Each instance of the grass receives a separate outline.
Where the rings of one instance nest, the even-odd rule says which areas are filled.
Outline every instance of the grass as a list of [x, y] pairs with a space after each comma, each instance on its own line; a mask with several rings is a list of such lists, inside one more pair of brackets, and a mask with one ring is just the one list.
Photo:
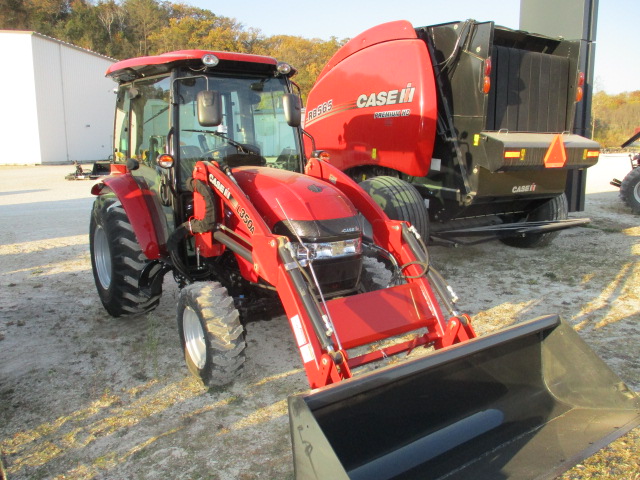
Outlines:
[[640, 427], [635, 429], [587, 459], [562, 475], [558, 480], [616, 480], [620, 479], [631, 480], [640, 480], [640, 457], [637, 452], [640, 451]]
[[624, 229], [623, 227], [608, 227], [595, 224], [588, 224], [583, 226], [583, 228], [592, 229], [604, 232], [605, 233], [613, 234], [618, 233], [622, 233]]

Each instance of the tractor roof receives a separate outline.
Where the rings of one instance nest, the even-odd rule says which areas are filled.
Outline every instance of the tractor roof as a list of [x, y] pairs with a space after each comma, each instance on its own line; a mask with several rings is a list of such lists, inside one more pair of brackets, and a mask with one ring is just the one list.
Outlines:
[[180, 50], [153, 56], [138, 57], [120, 61], [115, 63], [108, 68], [106, 75], [118, 82], [125, 82], [144, 77], [165, 73], [178, 66], [200, 68], [204, 66], [202, 59], [207, 55], [215, 55], [220, 61], [220, 69], [226, 70], [264, 73], [276, 70], [277, 62], [274, 58], [258, 55], [216, 51], [194, 50]]

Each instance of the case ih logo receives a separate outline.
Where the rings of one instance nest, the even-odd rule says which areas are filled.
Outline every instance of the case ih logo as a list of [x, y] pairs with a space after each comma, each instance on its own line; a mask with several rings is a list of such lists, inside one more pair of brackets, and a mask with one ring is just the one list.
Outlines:
[[213, 174], [209, 174], [209, 181], [225, 198], [230, 199], [231, 195], [229, 191]]
[[415, 90], [411, 83], [408, 83], [406, 87], [400, 90], [392, 90], [360, 95], [356, 102], [356, 106], [359, 108], [388, 105], [392, 105], [412, 102], [414, 96]]
[[514, 186], [512, 189], [512, 193], [519, 193], [534, 192], [536, 188], [536, 184], [534, 183], [535, 184], [526, 185]]

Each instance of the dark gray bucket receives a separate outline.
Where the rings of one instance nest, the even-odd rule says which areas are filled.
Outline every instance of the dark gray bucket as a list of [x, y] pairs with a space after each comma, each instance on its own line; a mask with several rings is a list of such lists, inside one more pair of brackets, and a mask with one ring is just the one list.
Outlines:
[[296, 479], [498, 479], [509, 478], [526, 479], [553, 478], [636, 426], [640, 423], [640, 400], [582, 340], [574, 330], [554, 315], [535, 320], [440, 351], [424, 357], [314, 391], [289, 398], [289, 411]]

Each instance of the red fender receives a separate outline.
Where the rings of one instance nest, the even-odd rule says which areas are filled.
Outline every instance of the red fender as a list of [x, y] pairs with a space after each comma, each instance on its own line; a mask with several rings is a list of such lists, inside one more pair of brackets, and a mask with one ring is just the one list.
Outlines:
[[161, 251], [165, 251], [165, 244], [159, 241], [158, 230], [157, 226], [159, 219], [153, 217], [151, 212], [155, 212], [154, 195], [150, 190], [141, 186], [130, 173], [107, 177], [92, 187], [91, 194], [100, 195], [113, 192], [123, 206], [131, 224], [138, 242], [143, 252], [148, 259], [152, 260], [160, 257]]

